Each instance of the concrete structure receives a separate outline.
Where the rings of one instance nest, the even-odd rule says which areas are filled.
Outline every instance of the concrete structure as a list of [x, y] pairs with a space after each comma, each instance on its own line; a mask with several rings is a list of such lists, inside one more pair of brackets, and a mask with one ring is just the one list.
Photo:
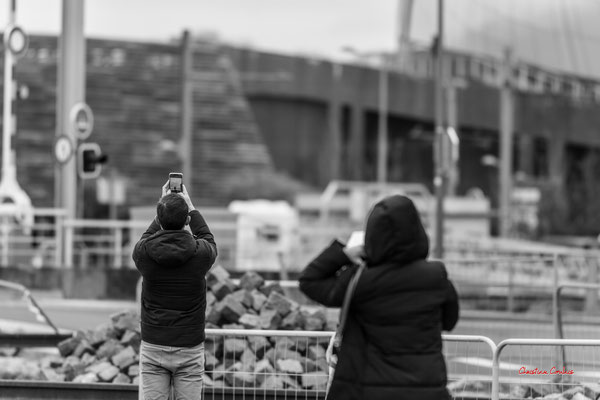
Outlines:
[[[247, 190], [260, 197], [261, 183], [282, 179], [282, 172], [320, 192], [331, 179], [371, 181], [376, 179], [379, 93], [379, 68], [365, 65], [340, 65], [327, 61], [234, 48], [184, 36], [181, 41], [170, 44], [139, 43], [88, 39], [86, 45], [87, 59], [86, 98], [95, 115], [94, 139], [110, 157], [108, 166], [128, 182], [126, 207], [152, 204], [169, 171], [187, 169], [186, 182], [207, 205], [222, 205]], [[591, 188], [597, 179], [594, 170], [600, 144], [597, 83], [575, 77], [544, 74], [538, 68], [516, 65], [519, 91], [515, 95], [515, 170], [529, 182], [549, 182], [558, 192], [578, 181]], [[57, 44], [56, 37], [31, 37], [30, 50], [15, 68], [17, 82], [29, 86], [29, 99], [19, 101], [17, 144], [19, 179], [32, 198], [34, 206], [52, 206], [54, 176], [52, 151], [55, 123]], [[495, 202], [497, 195], [497, 168], [482, 161], [498, 154], [499, 101], [497, 61], [450, 54], [447, 75], [463, 78], [467, 85], [456, 92], [456, 119], [461, 140], [457, 195], [478, 187]], [[391, 182], [421, 182], [432, 188], [433, 170], [433, 86], [427, 53], [417, 54], [403, 73], [389, 71], [387, 177]], [[84, 183], [86, 206], [94, 203], [95, 182]], [[299, 189], [300, 185], [293, 181], [285, 189]], [[529, 75], [548, 79], [528, 79]]]

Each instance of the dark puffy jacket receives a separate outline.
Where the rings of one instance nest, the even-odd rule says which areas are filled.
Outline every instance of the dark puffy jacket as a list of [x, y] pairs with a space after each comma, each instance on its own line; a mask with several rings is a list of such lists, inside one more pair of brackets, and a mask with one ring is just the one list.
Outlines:
[[205, 276], [216, 259], [217, 251], [214, 239], [204, 219], [198, 211], [194, 210], [190, 214], [190, 232], [186, 230], [162, 230], [155, 219], [135, 246], [133, 253], [133, 259], [143, 278], [141, 301], [141, 332], [142, 340], [153, 344], [178, 347], [193, 347], [203, 342], [205, 338], [206, 284]]
[[[440, 261], [426, 261], [429, 249], [428, 239], [416, 209], [411, 200], [403, 196], [391, 196], [375, 205], [368, 218], [365, 231], [365, 250], [367, 267], [361, 276], [352, 299], [336, 369], [328, 400], [396, 400], [409, 399], [430, 400], [449, 399], [445, 361], [442, 352], [441, 330], [452, 330], [458, 319], [458, 302], [455, 288], [448, 279], [445, 267]], [[309, 297], [326, 306], [340, 307], [349, 281], [356, 270], [343, 251], [343, 244], [336, 240], [306, 267], [300, 278], [300, 288]]]

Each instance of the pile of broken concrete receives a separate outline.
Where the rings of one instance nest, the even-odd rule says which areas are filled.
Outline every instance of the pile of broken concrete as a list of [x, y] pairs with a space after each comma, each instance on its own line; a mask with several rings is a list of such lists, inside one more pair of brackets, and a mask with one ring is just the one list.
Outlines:
[[[304, 338], [300, 340], [285, 336], [208, 334], [205, 344], [205, 383], [207, 387], [239, 387], [269, 389], [295, 388], [309, 390], [323, 390], [327, 380], [327, 365], [325, 360], [326, 338]], [[126, 384], [130, 383], [137, 384], [139, 379], [140, 324], [138, 310], [125, 310], [111, 316], [110, 320], [91, 330], [74, 332], [73, 336], [57, 344], [60, 356], [48, 357], [34, 365], [29, 361], [12, 367], [10, 371], [0, 371], [0, 379], [28, 379], [84, 383], [107, 382]], [[336, 320], [327, 317], [326, 308], [302, 305], [288, 297], [278, 282], [266, 282], [258, 273], [248, 272], [238, 280], [233, 280], [224, 268], [216, 265], [207, 276], [207, 300], [206, 325], [207, 329], [299, 330], [310, 331], [334, 330]]]

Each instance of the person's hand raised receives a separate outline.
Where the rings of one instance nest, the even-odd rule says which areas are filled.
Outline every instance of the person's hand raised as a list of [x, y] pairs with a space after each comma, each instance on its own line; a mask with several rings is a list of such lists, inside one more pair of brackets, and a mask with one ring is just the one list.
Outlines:
[[169, 182], [167, 179], [167, 182], [162, 186], [161, 197], [161, 198], [170, 193], [169, 186]]
[[182, 192], [179, 193], [185, 200], [188, 206], [188, 212], [194, 210], [195, 208], [192, 202], [188, 192], [186, 186], [182, 184]]
[[362, 263], [365, 254], [364, 251], [364, 246], [362, 245], [357, 245], [350, 247], [346, 246], [343, 250], [346, 255], [354, 264], [358, 264]]

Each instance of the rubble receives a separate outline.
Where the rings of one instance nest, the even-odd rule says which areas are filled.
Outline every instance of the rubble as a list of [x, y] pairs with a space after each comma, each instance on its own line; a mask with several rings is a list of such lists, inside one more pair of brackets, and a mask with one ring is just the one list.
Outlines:
[[[312, 390], [325, 388], [327, 371], [324, 351], [329, 340], [322, 340], [318, 343], [281, 337], [254, 336], [208, 337], [205, 342], [205, 385], [213, 387], [302, 388]], [[57, 347], [60, 358], [46, 361], [44, 367], [17, 361], [13, 356], [10, 363], [3, 363], [4, 357], [0, 362], [0, 377], [7, 379], [27, 379], [63, 382], [136, 384], [139, 380], [139, 350], [141, 341], [139, 313], [132, 310], [125, 310], [111, 316], [109, 321], [89, 330], [75, 332], [73, 336], [59, 343]], [[207, 276], [207, 305], [206, 316], [207, 328], [290, 330], [322, 330], [326, 323], [326, 311], [310, 309], [287, 298], [278, 282], [268, 283], [256, 272], [248, 272], [239, 279], [239, 284], [234, 283], [229, 274], [223, 267], [215, 266]]]

